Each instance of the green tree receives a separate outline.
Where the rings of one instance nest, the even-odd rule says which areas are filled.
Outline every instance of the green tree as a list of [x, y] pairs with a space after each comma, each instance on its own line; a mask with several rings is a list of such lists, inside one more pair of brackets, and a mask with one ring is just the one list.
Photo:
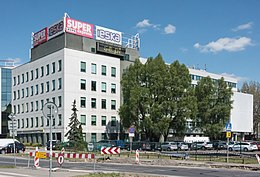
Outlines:
[[200, 80], [195, 90], [196, 95], [198, 104], [198, 113], [196, 119], [196, 126], [200, 128], [204, 134], [212, 139], [216, 139], [220, 137], [224, 129], [226, 122], [228, 122], [230, 117], [230, 113], [232, 106], [232, 102], [231, 98], [232, 94], [231, 88], [227, 86], [227, 85], [223, 78], [219, 80], [213, 80], [209, 77], [205, 77]]
[[248, 82], [250, 83], [244, 82], [242, 86], [241, 91], [242, 92], [250, 94], [254, 95], [253, 96], [253, 128], [255, 135], [256, 133], [257, 138], [259, 138], [258, 136], [259, 132], [260, 116], [260, 83], [258, 82], [252, 81]]
[[76, 151], [79, 150], [84, 150], [85, 146], [85, 143], [83, 138], [82, 127], [78, 119], [77, 118], [77, 111], [78, 111], [76, 107], [76, 100], [73, 101], [72, 109], [70, 109], [74, 112], [71, 114], [70, 121], [69, 125], [70, 129], [65, 135], [67, 138], [68, 136], [70, 146]]

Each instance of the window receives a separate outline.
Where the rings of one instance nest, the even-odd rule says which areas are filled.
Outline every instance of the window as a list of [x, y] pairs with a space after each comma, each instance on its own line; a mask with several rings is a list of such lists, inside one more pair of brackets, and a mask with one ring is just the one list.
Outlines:
[[39, 88], [37, 83], [36, 87], [36, 91], [35, 95], [38, 95], [39, 91]]
[[41, 111], [43, 109], [44, 105], [44, 100], [41, 100]]
[[29, 118], [26, 118], [26, 128], [30, 127], [29, 126]]
[[13, 106], [14, 114], [16, 114], [16, 106], [15, 105]]
[[31, 71], [31, 80], [35, 79], [34, 78], [34, 73], [32, 69]]
[[34, 105], [32, 101], [31, 103], [31, 111], [32, 113], [34, 109]]
[[106, 99], [102, 99], [101, 102], [101, 109], [106, 109]]
[[116, 77], [116, 68], [115, 67], [111, 67], [111, 77]]
[[53, 62], [52, 65], [52, 73], [55, 73], [55, 62]]
[[34, 125], [34, 122], [32, 117], [31, 120], [31, 129]]
[[101, 126], [106, 126], [106, 116], [102, 116], [101, 119]]
[[60, 96], [58, 96], [58, 107], [61, 107], [62, 105], [62, 97]]
[[19, 115], [20, 111], [20, 105], [18, 103], [17, 108], [18, 108], [17, 112]]
[[17, 93], [17, 99], [20, 99], [20, 90], [18, 90]]
[[46, 126], [48, 127], [50, 123], [50, 121], [51, 120], [47, 119]]
[[104, 65], [102, 65], [102, 69], [101, 74], [105, 76], [106, 76], [106, 66]]
[[26, 91], [26, 97], [30, 96], [29, 95], [29, 88], [27, 86]]
[[81, 115], [80, 117], [80, 121], [81, 125], [86, 125], [86, 115]]
[[55, 97], [52, 97], [52, 101], [55, 105], [56, 104], [55, 99]]
[[52, 80], [52, 91], [56, 90], [55, 89], [55, 84], [56, 86], [55, 80]]
[[20, 82], [20, 75], [18, 75], [18, 79], [17, 77], [18, 83], [17, 83], [19, 86]]
[[46, 84], [46, 92], [49, 92], [50, 86], [49, 85], [49, 81], [47, 81]]
[[39, 122], [38, 117], [36, 117], [36, 118], [35, 122], [36, 120], [35, 125], [36, 123], [35, 127], [38, 127], [38, 120]]
[[111, 84], [111, 93], [116, 93], [116, 84]]
[[116, 118], [117, 117], [113, 116], [111, 118], [111, 126], [116, 126]]
[[92, 91], [96, 91], [96, 81], [91, 81], [91, 89]]
[[16, 91], [13, 92], [14, 98], [15, 101], [16, 99]]
[[44, 67], [42, 65], [41, 70], [41, 77], [45, 76], [44, 75]]
[[96, 98], [91, 98], [91, 108], [96, 108]]
[[22, 113], [24, 113], [24, 104], [22, 104]]
[[80, 84], [80, 86], [81, 90], [86, 90], [86, 80], [85, 79], [81, 79]]
[[20, 127], [20, 119], [16, 120], [19, 122], [17, 122], [18, 126], [18, 130]]
[[24, 74], [22, 74], [22, 82], [20, 83], [24, 83]]
[[58, 89], [60, 90], [62, 87], [62, 79], [60, 77], [58, 80]]
[[24, 128], [24, 119], [22, 119], [22, 128]]
[[86, 106], [86, 97], [81, 97], [80, 107], [81, 106], [83, 108], [87, 107]]
[[41, 83], [41, 94], [44, 93], [44, 83]]
[[101, 83], [102, 87], [102, 91], [101, 89], [102, 92], [106, 92], [106, 83], [104, 82]]
[[47, 104], [49, 102], [49, 98], [47, 98], [46, 100]]
[[58, 116], [58, 126], [61, 126], [62, 124], [62, 118], [60, 113]]
[[92, 74], [96, 74], [96, 68], [97, 70], [96, 65], [97, 64], [92, 63], [91, 66], [91, 72]]
[[91, 118], [91, 124], [92, 126], [96, 126], [96, 115], [92, 115]]
[[31, 96], [33, 96], [34, 92], [33, 94], [34, 90], [33, 86], [31, 86], [31, 87]]
[[107, 138], [107, 134], [105, 133], [101, 133], [101, 138], [102, 140], [106, 140]]
[[24, 89], [22, 89], [22, 98], [24, 98]]
[[86, 62], [81, 62], [80, 71], [82, 72], [86, 72]]
[[49, 64], [47, 64], [46, 67], [46, 76], [49, 75]]
[[53, 117], [52, 120], [52, 126], [55, 126], [56, 122], [55, 117]]
[[111, 109], [114, 110], [116, 109], [116, 100], [111, 100]]
[[91, 142], [96, 142], [96, 135], [97, 137], [96, 133], [91, 133]]
[[13, 84], [15, 87], [16, 83], [16, 77], [13, 77]]
[[41, 116], [41, 127], [45, 126], [44, 125], [44, 118], [45, 117]]
[[39, 107], [39, 102], [37, 100], [35, 103], [35, 111], [38, 111]]
[[39, 69], [37, 67], [36, 72], [36, 77], [34, 78], [38, 79], [39, 75]]
[[28, 82], [29, 78], [29, 74], [30, 73], [26, 72], [26, 82]]
[[62, 69], [62, 63], [60, 59], [58, 62], [58, 71], [61, 71]]

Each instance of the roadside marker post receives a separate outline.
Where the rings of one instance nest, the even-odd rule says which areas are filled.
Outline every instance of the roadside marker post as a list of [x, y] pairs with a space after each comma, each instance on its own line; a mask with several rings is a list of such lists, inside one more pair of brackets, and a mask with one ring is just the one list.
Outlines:
[[140, 164], [139, 155], [139, 150], [137, 148], [136, 153], [136, 163], [139, 164]]
[[39, 168], [39, 156], [38, 147], [36, 147], [34, 159], [34, 166], [35, 168]]

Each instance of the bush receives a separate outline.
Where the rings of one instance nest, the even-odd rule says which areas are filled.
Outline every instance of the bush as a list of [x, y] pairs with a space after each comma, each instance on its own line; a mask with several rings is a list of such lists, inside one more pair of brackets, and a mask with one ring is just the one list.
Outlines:
[[33, 144], [31, 143], [23, 143], [25, 147], [26, 146], [31, 146]]

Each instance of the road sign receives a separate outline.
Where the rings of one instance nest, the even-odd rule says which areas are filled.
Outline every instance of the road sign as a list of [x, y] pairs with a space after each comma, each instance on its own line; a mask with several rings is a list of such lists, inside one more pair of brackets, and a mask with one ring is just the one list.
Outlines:
[[230, 123], [226, 123], [226, 131], [231, 131], [232, 129], [232, 124]]
[[38, 152], [34, 155], [36, 155], [36, 157], [44, 159], [47, 157], [46, 152]]
[[10, 136], [13, 136], [13, 132], [14, 132], [14, 136], [17, 136], [17, 129], [14, 130], [14, 131], [11, 129], [9, 129], [9, 132]]
[[102, 147], [101, 150], [101, 154], [120, 154], [120, 148], [118, 147], [111, 147], [105, 148], [107, 147]]
[[16, 129], [17, 129], [17, 121], [15, 120], [11, 120], [13, 121], [8, 121], [8, 128], [9, 130]]
[[58, 157], [57, 161], [59, 165], [62, 165], [64, 162], [64, 156], [60, 154]]
[[226, 133], [226, 138], [231, 138], [231, 133], [232, 132], [228, 131]]
[[55, 104], [51, 102], [47, 102], [44, 106], [42, 110], [43, 114], [46, 118], [50, 119], [52, 115], [52, 119], [56, 118], [58, 114], [58, 109], [56, 105], [57, 104]]

